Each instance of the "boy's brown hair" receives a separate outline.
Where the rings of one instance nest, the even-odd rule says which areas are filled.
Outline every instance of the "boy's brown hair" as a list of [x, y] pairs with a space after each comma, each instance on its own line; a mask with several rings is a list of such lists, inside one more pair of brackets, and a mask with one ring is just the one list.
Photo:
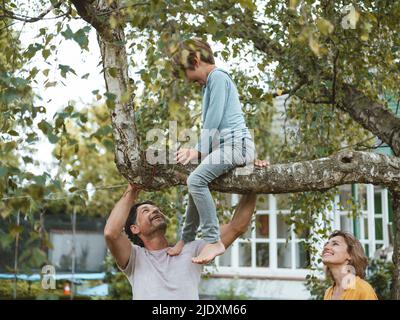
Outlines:
[[181, 71], [185, 71], [186, 69], [195, 70], [195, 58], [199, 52], [200, 60], [206, 63], [215, 64], [214, 56], [211, 48], [209, 44], [205, 41], [199, 38], [191, 38], [193, 39], [184, 40], [179, 42], [174, 49], [171, 55], [171, 58], [174, 69], [174, 76], [178, 77]]

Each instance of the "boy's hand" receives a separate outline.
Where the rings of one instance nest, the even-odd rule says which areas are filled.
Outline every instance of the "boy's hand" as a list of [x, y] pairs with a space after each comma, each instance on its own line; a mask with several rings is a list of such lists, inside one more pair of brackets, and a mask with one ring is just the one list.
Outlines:
[[124, 191], [124, 196], [128, 194], [135, 199], [137, 198], [142, 188], [141, 186], [133, 184], [134, 183], [129, 183], [127, 188], [125, 192]]
[[261, 160], [257, 159], [254, 161], [254, 165], [257, 167], [266, 167], [270, 165], [268, 161], [264, 160]]
[[192, 160], [200, 158], [199, 157], [199, 153], [197, 150], [193, 149], [188, 149], [182, 148], [184, 149], [179, 149], [176, 153], [176, 160], [177, 162], [182, 164], [185, 165], [192, 161]]

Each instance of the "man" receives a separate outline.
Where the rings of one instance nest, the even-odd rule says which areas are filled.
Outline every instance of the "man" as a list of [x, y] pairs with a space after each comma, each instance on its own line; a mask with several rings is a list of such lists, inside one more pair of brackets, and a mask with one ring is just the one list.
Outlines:
[[[132, 295], [135, 300], [186, 299], [199, 299], [198, 290], [203, 265], [192, 263], [192, 258], [197, 256], [206, 243], [204, 240], [195, 240], [184, 245], [182, 252], [178, 255], [171, 256], [167, 253], [169, 246], [165, 235], [167, 226], [166, 218], [159, 208], [153, 203], [148, 201], [135, 204], [140, 190], [137, 186], [130, 184], [122, 197], [114, 207], [106, 224], [104, 232], [107, 245], [119, 267], [127, 277], [132, 287]], [[240, 235], [246, 231], [255, 208], [256, 200], [256, 194], [245, 194], [241, 199], [230, 222], [220, 227], [220, 238], [227, 249]], [[255, 160], [255, 165], [262, 167], [268, 165], [266, 161]]]

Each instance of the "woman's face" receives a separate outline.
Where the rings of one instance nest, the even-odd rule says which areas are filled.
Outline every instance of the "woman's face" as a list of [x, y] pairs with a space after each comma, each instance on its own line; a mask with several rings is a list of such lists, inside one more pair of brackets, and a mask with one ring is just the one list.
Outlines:
[[334, 264], [340, 265], [346, 263], [346, 261], [350, 260], [350, 256], [347, 251], [348, 247], [345, 240], [342, 236], [337, 236], [328, 240], [328, 241], [324, 246], [322, 253], [322, 261], [325, 265]]

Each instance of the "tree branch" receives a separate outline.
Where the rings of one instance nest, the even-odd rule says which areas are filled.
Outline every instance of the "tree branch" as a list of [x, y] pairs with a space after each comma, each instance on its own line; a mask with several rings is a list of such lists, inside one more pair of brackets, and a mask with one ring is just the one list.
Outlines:
[[[231, 193], [275, 193], [273, 194], [309, 191], [323, 191], [340, 185], [356, 183], [368, 183], [390, 187], [400, 185], [400, 159], [380, 154], [356, 151], [346, 151], [324, 158], [300, 162], [272, 165], [266, 168], [258, 168], [254, 167], [238, 168], [214, 180], [210, 185], [210, 189], [217, 191]], [[174, 165], [150, 165], [146, 162], [133, 164], [134, 168], [127, 176], [129, 181], [140, 184], [147, 190], [157, 190], [176, 185], [185, 185], [187, 177], [196, 165], [183, 166], [178, 164]]]
[[[64, 0], [60, 0], [53, 5], [53, 4], [47, 9], [41, 13], [36, 17], [31, 17], [14, 13], [5, 8], [5, 6], [0, 4], [0, 9], [6, 14], [2, 17], [6, 17], [11, 19], [20, 21], [28, 23], [32, 23], [41, 20], [49, 13], [53, 10], [58, 8], [66, 1]], [[63, 14], [59, 16], [56, 18], [64, 16], [70, 13], [70, 9], [68, 12]]]
[[365, 128], [377, 136], [391, 147], [396, 155], [400, 157], [400, 118], [394, 114], [384, 106], [370, 99], [354, 87], [350, 85], [342, 85], [343, 94], [344, 98], [343, 103], [339, 104], [339, 108], [348, 113], [355, 121], [359, 123]]
[[81, 18], [94, 27], [99, 34], [105, 39], [112, 39], [112, 30], [108, 20], [109, 14], [104, 15], [103, 13], [111, 10], [109, 4], [103, 4], [104, 1], [90, 0], [71, 0]]

